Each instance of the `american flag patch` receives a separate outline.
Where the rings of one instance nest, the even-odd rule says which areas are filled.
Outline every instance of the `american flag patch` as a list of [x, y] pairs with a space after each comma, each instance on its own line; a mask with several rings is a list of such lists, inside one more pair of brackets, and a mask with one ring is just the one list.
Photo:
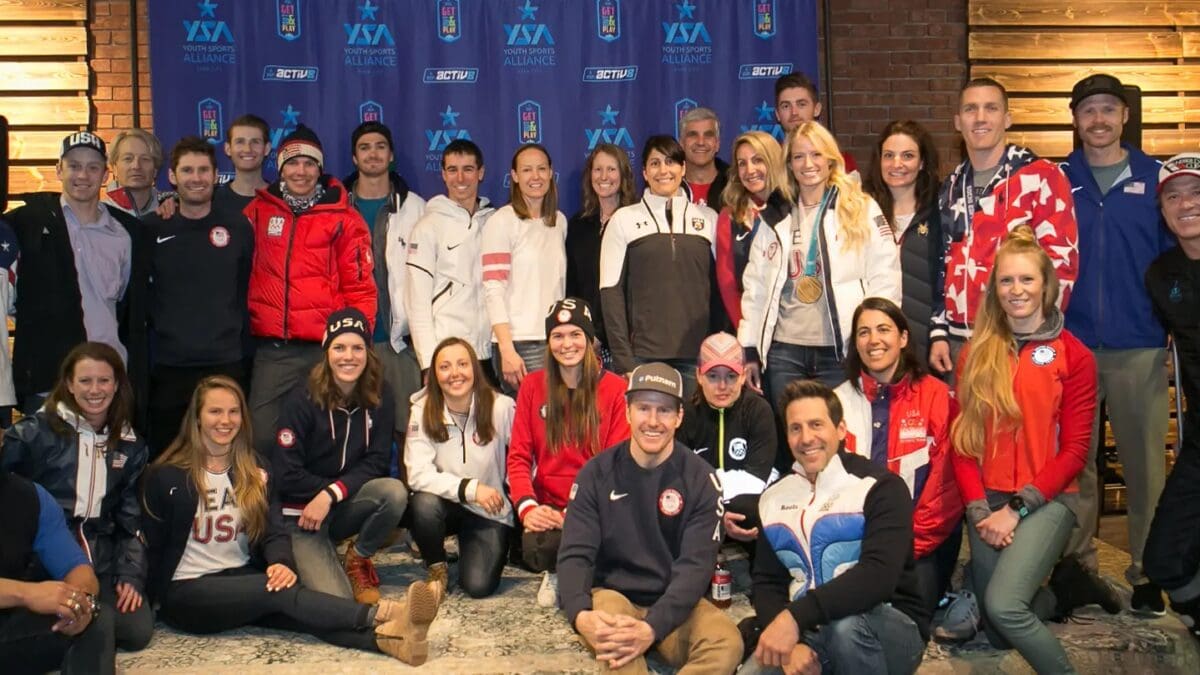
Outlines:
[[881, 234], [889, 238], [894, 238], [893, 231], [885, 216], [884, 217], [882, 214], [875, 216], [874, 220], [877, 228]]

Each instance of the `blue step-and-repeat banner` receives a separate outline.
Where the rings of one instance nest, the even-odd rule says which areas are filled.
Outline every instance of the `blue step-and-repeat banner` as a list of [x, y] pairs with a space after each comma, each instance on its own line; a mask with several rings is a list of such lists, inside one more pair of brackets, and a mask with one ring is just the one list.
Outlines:
[[[678, 117], [695, 106], [713, 107], [721, 118], [723, 159], [737, 133], [756, 128], [781, 136], [773, 111], [773, 82], [779, 75], [796, 71], [817, 77], [816, 0], [237, 0], [150, 0], [154, 127], [166, 150], [180, 137], [194, 133], [220, 144], [230, 121], [248, 111], [268, 120], [273, 147], [300, 122], [314, 128], [324, 145], [327, 171], [341, 177], [351, 170], [349, 133], [362, 120], [380, 120], [393, 130], [397, 170], [426, 198], [445, 191], [440, 176], [440, 152], [454, 139], [469, 138], [483, 149], [488, 172], [481, 192], [500, 204], [507, 201], [507, 168], [518, 145], [535, 141], [549, 148], [559, 179], [565, 213], [577, 206], [582, 164], [596, 143], [611, 142], [629, 151], [640, 187], [640, 150], [645, 137], [658, 133], [678, 134]], [[219, 149], [220, 171], [231, 172], [229, 161]], [[268, 160], [267, 179], [275, 176], [273, 156]]]

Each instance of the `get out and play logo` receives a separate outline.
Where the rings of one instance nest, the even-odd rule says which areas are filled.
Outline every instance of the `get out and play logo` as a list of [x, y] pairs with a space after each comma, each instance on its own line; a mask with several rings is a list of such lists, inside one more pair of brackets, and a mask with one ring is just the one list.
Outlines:
[[611, 104], [607, 104], [605, 108], [597, 111], [601, 120], [599, 128], [585, 128], [584, 131], [587, 142], [587, 154], [593, 151], [598, 144], [607, 143], [617, 145], [628, 153], [633, 153], [634, 147], [631, 135], [626, 127], [619, 125], [617, 119], [621, 111], [613, 109]]
[[425, 170], [433, 172], [440, 172], [442, 153], [451, 142], [458, 139], [471, 140], [471, 135], [468, 129], [459, 125], [459, 118], [462, 113], [456, 111], [448, 104], [444, 111], [437, 113], [440, 117], [440, 127], [425, 129], [427, 147], [425, 155]]
[[597, 38], [612, 43], [620, 38], [621, 10], [620, 0], [596, 0]]
[[675, 5], [678, 20], [674, 22], [662, 22], [664, 37], [662, 49], [662, 63], [681, 67], [712, 64], [712, 40], [704, 22], [696, 19], [696, 6], [689, 0], [682, 0]]
[[211, 0], [205, 0], [195, 5], [199, 10], [199, 16], [194, 20], [182, 20], [185, 35], [182, 47], [184, 63], [193, 64], [198, 71], [219, 71], [225, 66], [237, 65], [237, 50], [231, 30], [225, 21], [217, 17], [216, 9], [219, 5]]
[[782, 127], [777, 121], [775, 114], [775, 108], [763, 100], [759, 105], [754, 107], [754, 122], [740, 125], [741, 133], [752, 131], [762, 131], [768, 133], [777, 140], [782, 142], [786, 135]]
[[756, 36], [767, 41], [776, 34], [776, 11], [775, 0], [753, 0], [753, 31]]
[[388, 68], [395, 68], [398, 63], [394, 37], [388, 25], [379, 18], [380, 6], [369, 0], [363, 0], [362, 4], [357, 4], [356, 11], [357, 23], [343, 23], [346, 39], [344, 50], [344, 64], [360, 72], [370, 72]]
[[676, 101], [674, 105], [675, 135], [676, 138], [682, 138], [682, 124], [681, 120], [686, 113], [700, 105], [694, 100], [689, 98], [683, 98]]
[[200, 137], [209, 143], [215, 145], [221, 144], [224, 139], [223, 106], [217, 99], [211, 97], [202, 99], [197, 103], [197, 117]]
[[287, 41], [293, 41], [299, 38], [301, 34], [300, 15], [300, 6], [301, 0], [276, 0], [276, 31], [278, 36]]
[[375, 101], [367, 100], [359, 105], [359, 117], [360, 123], [373, 122], [383, 123], [383, 106]]
[[542, 143], [542, 111], [541, 106], [538, 102], [531, 100], [525, 100], [518, 104], [517, 108], [518, 130], [518, 144]]
[[537, 13], [541, 7], [532, 4], [532, 0], [524, 0], [524, 4], [516, 6], [515, 11], [519, 13], [518, 23], [504, 24], [505, 42], [503, 64], [510, 69], [528, 72], [557, 65], [557, 58], [554, 38], [549, 25], [537, 21]]
[[454, 42], [462, 37], [462, 12], [460, 0], [437, 0], [436, 7], [437, 37], [444, 42]]

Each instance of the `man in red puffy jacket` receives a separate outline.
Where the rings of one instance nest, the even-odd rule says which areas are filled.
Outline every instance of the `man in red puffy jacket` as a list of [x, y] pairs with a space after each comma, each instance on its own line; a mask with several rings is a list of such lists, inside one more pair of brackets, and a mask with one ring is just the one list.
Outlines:
[[360, 214], [348, 204], [346, 188], [334, 177], [322, 173], [323, 151], [315, 132], [301, 124], [279, 145], [280, 181], [259, 190], [244, 212], [254, 226], [255, 252], [248, 293], [250, 329], [257, 343], [251, 383], [250, 402], [256, 449], [267, 453], [273, 441], [280, 402], [322, 357], [321, 342], [326, 316], [339, 309], [352, 306], [368, 317], [375, 317], [377, 296], [369, 231]]

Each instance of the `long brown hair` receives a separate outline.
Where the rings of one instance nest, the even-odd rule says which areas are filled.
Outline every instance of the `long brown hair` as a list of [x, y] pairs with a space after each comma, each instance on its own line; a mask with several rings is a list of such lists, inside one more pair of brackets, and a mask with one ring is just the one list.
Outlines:
[[[830, 187], [838, 188], [836, 210], [839, 225], [838, 234], [850, 251], [862, 249], [870, 241], [872, 224], [868, 222], [868, 197], [863, 191], [858, 182], [850, 178], [845, 170], [844, 158], [832, 134], [818, 122], [811, 121], [800, 124], [787, 135], [785, 161], [789, 166], [794, 144], [798, 138], [803, 137], [830, 163], [830, 174], [827, 180], [826, 191]], [[800, 195], [799, 185], [789, 170], [789, 182], [795, 194]]]
[[744, 224], [749, 228], [752, 224], [749, 212], [752, 196], [741, 182], [737, 168], [737, 153], [742, 145], [748, 145], [766, 163], [767, 192], [779, 192], [787, 201], [791, 202], [793, 195], [792, 189], [788, 176], [788, 165], [781, 147], [771, 135], [761, 131], [749, 131], [738, 136], [733, 143], [733, 161], [728, 170], [728, 182], [722, 194], [723, 206], [729, 209], [733, 221]]
[[598, 453], [600, 443], [599, 434], [600, 419], [596, 393], [601, 375], [600, 360], [591, 340], [587, 340], [582, 362], [579, 382], [573, 393], [567, 386], [562, 375], [561, 367], [549, 346], [546, 347], [546, 368], [547, 394], [545, 428], [547, 446], [551, 454], [555, 454], [564, 447], [571, 444], [583, 446], [589, 456]]
[[1016, 345], [1013, 331], [996, 292], [996, 272], [1002, 259], [1008, 256], [1027, 255], [1036, 259], [1043, 278], [1042, 311], [1047, 318], [1054, 311], [1059, 294], [1059, 282], [1051, 260], [1039, 243], [1029, 225], [1021, 225], [1008, 234], [996, 253], [988, 280], [986, 296], [976, 318], [967, 356], [958, 380], [957, 397], [961, 405], [961, 413], [951, 426], [951, 439], [956, 451], [965, 456], [982, 460], [989, 436], [998, 433], [1015, 431], [1023, 418], [1015, 398], [1012, 377], [1012, 359], [1016, 353]]
[[[177, 436], [164, 452], [153, 463], [157, 465], [176, 466], [188, 472], [197, 495], [203, 496], [207, 488], [205, 461], [207, 451], [200, 426], [202, 410], [208, 393], [217, 390], [227, 390], [235, 396], [241, 415], [240, 427], [231, 444], [230, 478], [242, 524], [250, 540], [256, 542], [266, 534], [268, 501], [264, 475], [256, 460], [251, 440], [252, 436], [250, 416], [245, 397], [239, 385], [231, 378], [221, 375], [205, 377], [195, 389]], [[148, 507], [143, 496], [143, 505], [152, 517]]]
[[[540, 151], [546, 158], [550, 173], [549, 189], [543, 199], [540, 218], [547, 227], [555, 227], [557, 223], [557, 205], [558, 201], [557, 188], [557, 182], [554, 174], [552, 160], [548, 151], [545, 147], [539, 144], [528, 144], [520, 146], [511, 159], [511, 169], [516, 172], [518, 159], [522, 153], [531, 150]], [[532, 217], [518, 182], [513, 178], [510, 185], [510, 202], [517, 217], [521, 219], [528, 219]]]
[[435, 349], [431, 361], [431, 368], [426, 389], [426, 401], [421, 421], [426, 434], [434, 441], [439, 443], [446, 442], [449, 438], [444, 419], [445, 397], [440, 386], [437, 382], [436, 372], [439, 354], [446, 348], [457, 345], [466, 349], [472, 364], [473, 380], [473, 404], [475, 408], [476, 431], [478, 444], [487, 445], [493, 439], [495, 432], [492, 416], [496, 392], [490, 385], [483, 372], [482, 366], [472, 346], [466, 341], [457, 337], [450, 337], [439, 343]]
[[620, 179], [620, 184], [617, 195], [619, 208], [633, 204], [636, 200], [635, 187], [631, 165], [627, 154], [618, 146], [608, 143], [603, 143], [596, 146], [589, 155], [584, 165], [582, 179], [582, 204], [581, 215], [588, 216], [600, 213], [600, 201], [593, 186], [590, 174], [596, 159], [601, 153], [611, 157], [617, 162]]
[[74, 396], [69, 389], [79, 362], [88, 359], [108, 364], [112, 369], [116, 386], [112, 402], [108, 409], [104, 429], [95, 429], [96, 433], [107, 429], [108, 441], [105, 448], [112, 448], [130, 424], [134, 403], [133, 390], [122, 359], [116, 350], [108, 344], [97, 342], [86, 342], [78, 345], [69, 352], [60, 366], [58, 378], [45, 403], [48, 421], [52, 429], [60, 435], [71, 435], [75, 431], [57, 414], [60, 404], [82, 418], [82, 413]]
[[928, 130], [916, 121], [910, 120], [897, 120], [889, 123], [879, 135], [875, 144], [872, 159], [863, 180], [863, 188], [879, 205], [888, 222], [895, 228], [894, 200], [890, 188], [883, 179], [882, 170], [882, 148], [887, 139], [894, 135], [908, 136], [917, 144], [921, 161], [923, 165], [917, 175], [915, 186], [915, 197], [918, 212], [935, 202], [940, 184], [937, 172], [939, 159], [936, 144]]
[[329, 362], [328, 350], [323, 351], [321, 360], [310, 372], [307, 383], [310, 397], [320, 408], [329, 411], [341, 406], [352, 407], [356, 406], [368, 409], [377, 408], [381, 403], [383, 380], [381, 362], [369, 343], [364, 342], [366, 359], [365, 367], [348, 396], [341, 393]]

